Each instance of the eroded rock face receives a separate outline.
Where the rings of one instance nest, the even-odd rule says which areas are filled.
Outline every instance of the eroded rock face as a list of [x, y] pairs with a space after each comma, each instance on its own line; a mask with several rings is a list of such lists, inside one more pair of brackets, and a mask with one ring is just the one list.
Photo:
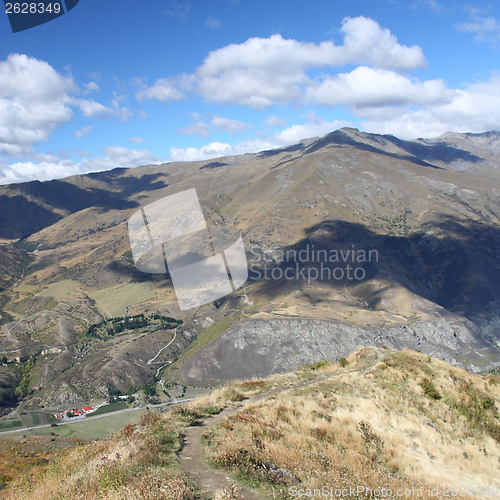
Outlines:
[[477, 372], [482, 367], [471, 362], [467, 363], [459, 361], [469, 354], [469, 358], [474, 359], [475, 350], [485, 348], [486, 344], [479, 338], [474, 330], [474, 325], [455, 320], [439, 319], [413, 326], [403, 325], [384, 329], [358, 326], [346, 323], [306, 319], [272, 319], [268, 320], [246, 320], [239, 323], [220, 336], [215, 341], [201, 349], [185, 362], [179, 370], [177, 377], [187, 383], [195, 384], [270, 375], [295, 369], [302, 365], [325, 359], [335, 361], [352, 352], [361, 345], [368, 346], [384, 345], [398, 349], [406, 347], [424, 352], [454, 364], [467, 364], [467, 368]]

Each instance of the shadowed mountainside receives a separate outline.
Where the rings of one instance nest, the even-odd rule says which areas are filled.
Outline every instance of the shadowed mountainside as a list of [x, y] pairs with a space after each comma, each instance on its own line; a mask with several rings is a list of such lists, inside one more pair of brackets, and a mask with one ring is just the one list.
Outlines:
[[[274, 150], [197, 162], [179, 162], [77, 176], [62, 180], [0, 186], [0, 267], [4, 272], [0, 285], [0, 313], [3, 322], [0, 345], [12, 367], [30, 362], [23, 392], [31, 404], [88, 399], [130, 386], [137, 388], [180, 374], [186, 361], [196, 374], [202, 350], [213, 348], [242, 324], [250, 324], [257, 339], [272, 321], [318, 321], [328, 325], [347, 325], [347, 331], [364, 331], [376, 344], [381, 337], [406, 326], [411, 334], [394, 346], [410, 345], [479, 371], [500, 363], [498, 348], [500, 280], [500, 185], [497, 160], [500, 149], [500, 133], [448, 134], [432, 140], [403, 141], [392, 136], [362, 133], [354, 129], [341, 129], [321, 138]], [[195, 187], [208, 224], [243, 236], [250, 268], [248, 283], [229, 296], [195, 310], [180, 312], [169, 276], [140, 273], [133, 264], [127, 230], [127, 219], [141, 207], [164, 197]], [[285, 254], [313, 246], [326, 252], [353, 249], [376, 250], [377, 261], [362, 264], [363, 279], [265, 279], [255, 273], [264, 266], [282, 271], [297, 264]], [[144, 313], [171, 316], [185, 321], [174, 343], [158, 360], [169, 365], [162, 373], [147, 363], [171, 336], [171, 332], [127, 331], [117, 337], [91, 338], [85, 334], [89, 326], [106, 318]], [[314, 362], [321, 352], [304, 348], [305, 360]], [[287, 339], [280, 336], [273, 348], [278, 353]], [[306, 262], [301, 267], [318, 270], [319, 262]], [[345, 268], [347, 263], [327, 263], [328, 269]], [[277, 363], [270, 371], [294, 368]], [[338, 339], [329, 348], [339, 356]], [[294, 335], [300, 336], [302, 326], [294, 323]], [[347, 338], [343, 350], [356, 347]], [[235, 367], [226, 377], [237, 376]]]

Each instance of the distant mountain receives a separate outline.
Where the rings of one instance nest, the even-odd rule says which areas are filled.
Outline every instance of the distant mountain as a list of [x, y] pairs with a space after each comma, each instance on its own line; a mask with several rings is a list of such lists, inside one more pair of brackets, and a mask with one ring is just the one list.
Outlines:
[[[128, 387], [139, 388], [164, 378], [180, 382], [203, 383], [242, 375], [273, 373], [325, 358], [336, 359], [360, 345], [409, 346], [476, 371], [499, 365], [500, 279], [500, 188], [499, 169], [500, 133], [447, 134], [432, 140], [404, 141], [389, 135], [368, 134], [346, 127], [323, 137], [274, 150], [197, 162], [178, 162], [71, 177], [63, 180], [0, 186], [0, 267], [5, 271], [0, 294], [0, 313], [4, 319], [0, 347], [8, 358], [33, 360], [26, 395], [32, 406], [88, 399]], [[132, 263], [126, 221], [137, 209], [165, 196], [196, 187], [209, 226], [229, 227], [243, 236], [250, 268], [250, 279], [243, 288], [214, 303], [182, 314], [168, 276], [139, 273]], [[364, 279], [303, 280], [301, 272], [290, 281], [282, 273], [286, 268], [320, 269], [320, 262], [295, 262], [299, 252], [313, 249], [329, 254], [342, 251], [376, 251], [377, 259], [362, 264]], [[184, 320], [173, 343], [152, 363], [147, 364], [172, 337], [173, 331], [127, 330], [118, 336], [95, 338], [85, 334], [89, 326], [108, 317], [158, 313]], [[264, 265], [275, 274], [270, 280], [263, 277]], [[330, 272], [347, 264], [328, 262]]]

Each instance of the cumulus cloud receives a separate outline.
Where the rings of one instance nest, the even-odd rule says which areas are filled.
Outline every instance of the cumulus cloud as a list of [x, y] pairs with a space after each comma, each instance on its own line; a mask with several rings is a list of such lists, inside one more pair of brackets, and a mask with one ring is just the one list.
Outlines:
[[412, 79], [389, 70], [360, 66], [348, 73], [342, 73], [334, 77], [326, 76], [320, 83], [316, 83], [307, 88], [306, 99], [313, 104], [330, 106], [345, 105], [359, 107], [393, 106], [398, 105], [419, 105], [449, 101], [453, 96], [453, 91], [448, 90], [444, 82], [440, 79], [421, 82], [416, 79]]
[[304, 124], [296, 124], [281, 131], [276, 133], [274, 137], [278, 141], [280, 145], [287, 145], [296, 143], [303, 139], [323, 136], [328, 133], [346, 126], [352, 126], [352, 122], [341, 120], [332, 120], [332, 121], [321, 119], [312, 113], [308, 116], [309, 121]]
[[425, 106], [420, 109], [400, 109], [400, 113], [394, 116], [383, 119], [369, 119], [363, 123], [363, 128], [369, 132], [386, 133], [391, 133], [403, 138], [434, 137], [449, 131], [462, 132], [480, 132], [500, 128], [500, 75], [495, 74], [488, 82], [469, 85], [464, 89], [455, 90], [452, 99], [445, 103]]
[[162, 163], [163, 159], [146, 150], [139, 150], [129, 149], [122, 146], [111, 146], [103, 148], [104, 156], [89, 158], [85, 158], [79, 162], [68, 159], [60, 159], [52, 155], [47, 155], [40, 162], [26, 161], [0, 165], [0, 184], [8, 184], [18, 182], [25, 182], [33, 179], [44, 180], [56, 179], [78, 174], [108, 170], [118, 167], [124, 167], [128, 168], [142, 165]]
[[390, 68], [408, 71], [426, 66], [427, 62], [421, 48], [416, 45], [409, 47], [399, 44], [396, 37], [387, 29], [381, 27], [375, 20], [361, 16], [353, 18], [344, 18], [341, 30], [344, 35], [344, 44], [341, 51], [344, 65], [354, 63], [371, 65], [380, 68]]
[[359, 17], [344, 19], [341, 30], [344, 36], [344, 45], [336, 45], [331, 41], [325, 41], [318, 44], [290, 39], [285, 39], [280, 35], [273, 35], [268, 38], [251, 38], [241, 44], [231, 44], [211, 52], [196, 72], [199, 93], [211, 102], [237, 104], [256, 109], [263, 109], [274, 104], [292, 102], [300, 100], [303, 90], [311, 81], [306, 71], [316, 68], [342, 66], [355, 63], [366, 64], [379, 68], [391, 68], [405, 71], [426, 66], [426, 60], [420, 47], [416, 46], [409, 47], [399, 44], [395, 36], [372, 19]]
[[135, 114], [126, 107], [121, 105], [120, 102], [123, 98], [123, 97], [114, 97], [112, 100], [111, 106], [107, 106], [93, 100], [72, 98], [68, 101], [74, 105], [78, 106], [85, 117], [93, 119], [108, 119], [112, 117], [117, 117], [123, 121], [128, 121]]
[[200, 120], [186, 127], [179, 130], [179, 133], [185, 135], [198, 135], [207, 139], [210, 135], [210, 126]]
[[71, 77], [61, 75], [47, 63], [25, 55], [10, 54], [5, 62], [0, 60], [0, 152], [7, 154], [18, 154], [22, 151], [28, 151], [30, 147], [40, 142], [47, 141], [53, 131], [62, 124], [71, 121], [73, 112], [69, 105], [69, 93], [75, 91], [76, 87]]
[[212, 142], [199, 148], [171, 148], [170, 152], [172, 161], [196, 161], [216, 158], [223, 156], [239, 155], [247, 153], [254, 153], [295, 143], [302, 139], [318, 136], [322, 136], [332, 131], [342, 127], [352, 125], [350, 122], [336, 120], [330, 121], [321, 119], [311, 112], [307, 117], [309, 121], [303, 124], [297, 124], [278, 132], [272, 136], [261, 136], [232, 145], [227, 143], [216, 142]]
[[138, 82], [141, 88], [136, 91], [136, 98], [140, 101], [155, 99], [167, 104], [175, 101], [179, 101], [185, 98], [188, 91], [191, 90], [194, 78], [192, 75], [187, 75], [183, 74], [178, 76], [158, 79], [150, 86]]
[[170, 148], [171, 161], [196, 161], [214, 158], [224, 156], [238, 155], [246, 153], [253, 153], [276, 147], [276, 142], [269, 138], [254, 138], [235, 145], [227, 144], [229, 143], [213, 142], [199, 148], [190, 147], [185, 149], [179, 148]]
[[294, 40], [285, 40], [279, 35], [274, 35], [269, 38], [252, 38], [241, 44], [233, 44], [211, 52], [197, 71], [199, 93], [209, 100], [218, 103], [234, 103], [256, 109], [263, 109], [275, 103], [283, 103], [297, 100], [301, 94], [301, 85], [306, 83], [307, 79], [304, 69], [307, 65], [312, 67], [326, 64], [327, 57], [323, 48], [313, 44], [302, 44]]
[[113, 115], [113, 109], [104, 105], [93, 100], [83, 99], [76, 99], [71, 101], [78, 105], [82, 113], [85, 117], [101, 119], [108, 118]]
[[284, 126], [288, 123], [286, 119], [278, 118], [280, 117], [272, 115], [267, 117], [266, 118], [262, 123], [267, 126]]
[[354, 64], [359, 64], [400, 71], [408, 71], [426, 66], [426, 61], [421, 48], [415, 45], [409, 47], [399, 43], [396, 37], [387, 29], [382, 27], [374, 20], [362, 16], [344, 19], [340, 30], [343, 37], [343, 45], [336, 45], [331, 39], [320, 43], [305, 42], [283, 38], [279, 33], [266, 38], [253, 37], [240, 44], [231, 44], [210, 52], [201, 65], [190, 75], [185, 74], [158, 79], [150, 87], [138, 80], [139, 88], [135, 94], [139, 101], [154, 99], [167, 103], [184, 99], [188, 92], [195, 91], [208, 101], [220, 104], [231, 103], [260, 110], [273, 105], [301, 102], [305, 90], [312, 82], [308, 72], [319, 68], [338, 67]]
[[132, 143], [138, 144], [146, 141], [145, 140], [145, 139], [141, 137], [130, 137], [128, 141]]
[[75, 137], [80, 138], [84, 136], [85, 135], [89, 134], [92, 129], [96, 127], [94, 126], [87, 126], [74, 132]]
[[225, 131], [231, 134], [235, 135], [239, 131], [251, 128], [251, 125], [245, 122], [220, 116], [216, 114], [213, 118], [211, 123], [217, 128]]
[[100, 88], [96, 82], [92, 81], [89, 82], [83, 86], [83, 94], [86, 95], [93, 92], [99, 92], [100, 90]]

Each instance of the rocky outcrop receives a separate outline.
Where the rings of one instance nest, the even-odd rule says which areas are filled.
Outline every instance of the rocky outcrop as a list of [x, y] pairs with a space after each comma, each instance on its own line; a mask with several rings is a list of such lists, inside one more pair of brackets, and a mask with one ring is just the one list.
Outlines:
[[[364, 327], [346, 323], [308, 319], [271, 319], [269, 320], [245, 320], [232, 327], [213, 342], [197, 351], [179, 368], [176, 377], [186, 383], [195, 384], [263, 376], [295, 369], [302, 365], [323, 360], [337, 361], [341, 357], [349, 354], [360, 346], [377, 346], [384, 345], [398, 349], [406, 347], [424, 352], [453, 364], [463, 364], [460, 360], [464, 355], [487, 346], [473, 331], [474, 326], [447, 319], [440, 319], [412, 326], [404, 325], [385, 329]], [[478, 372], [479, 367], [472, 364], [466, 367]]]

